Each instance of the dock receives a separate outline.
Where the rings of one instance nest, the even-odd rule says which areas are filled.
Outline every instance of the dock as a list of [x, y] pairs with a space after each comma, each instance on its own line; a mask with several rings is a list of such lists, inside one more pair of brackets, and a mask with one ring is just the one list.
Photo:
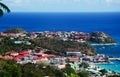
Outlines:
[[109, 58], [109, 60], [116, 60], [120, 61], [120, 58]]

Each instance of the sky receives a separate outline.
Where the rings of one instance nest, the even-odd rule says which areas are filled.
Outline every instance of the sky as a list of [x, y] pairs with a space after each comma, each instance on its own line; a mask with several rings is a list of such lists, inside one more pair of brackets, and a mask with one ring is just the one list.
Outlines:
[[120, 0], [2, 0], [2, 2], [6, 4], [11, 10], [13, 12], [120, 12]]

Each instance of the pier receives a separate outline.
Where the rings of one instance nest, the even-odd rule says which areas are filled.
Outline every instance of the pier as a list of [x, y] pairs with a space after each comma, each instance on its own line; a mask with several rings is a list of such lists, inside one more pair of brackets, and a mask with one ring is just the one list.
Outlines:
[[120, 61], [120, 58], [109, 58], [109, 60], [116, 60]]

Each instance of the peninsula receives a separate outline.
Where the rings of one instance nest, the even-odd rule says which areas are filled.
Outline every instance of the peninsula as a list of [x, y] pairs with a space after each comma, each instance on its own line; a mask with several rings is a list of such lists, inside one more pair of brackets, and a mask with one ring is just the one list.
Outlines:
[[68, 32], [64, 32], [60, 31], [56, 32], [51, 32], [47, 31], [41, 32], [27, 32], [24, 30], [20, 28], [12, 28], [0, 33], [0, 40], [1, 38], [0, 44], [1, 42], [0, 46], [1, 54], [4, 54], [9, 51], [19, 51], [27, 49], [37, 49], [37, 47], [44, 48], [42, 49], [47, 49], [49, 50], [48, 53], [58, 54], [65, 55], [66, 52], [69, 51], [76, 51], [80, 52], [84, 54], [92, 55], [96, 54], [96, 53], [95, 49], [90, 45], [100, 45], [105, 44], [107, 45], [112, 44], [116, 44], [116, 41], [111, 37], [103, 32], [91, 32], [93, 33], [79, 32], [74, 31]]
[[[74, 31], [68, 32], [64, 32], [60, 31], [56, 32], [51, 32], [47, 31], [41, 32], [26, 32], [25, 30], [17, 28], [16, 29], [14, 28], [15, 29], [10, 29], [0, 33], [0, 59], [5, 60], [11, 60], [21, 65], [25, 65], [21, 67], [21, 68], [25, 70], [27, 69], [26, 65], [34, 68], [41, 64], [42, 63], [46, 64], [45, 65], [44, 69], [46, 69], [46, 66], [51, 66], [48, 68], [54, 67], [54, 69], [59, 69], [61, 72], [62, 70], [61, 75], [65, 75], [64, 73], [67, 71], [68, 67], [69, 66], [76, 71], [79, 71], [81, 70], [89, 72], [90, 76], [91, 77], [92, 77], [97, 74], [102, 76], [105, 75], [100, 72], [104, 69], [95, 70], [96, 67], [95, 66], [93, 71], [93, 64], [102, 64], [111, 63], [109, 60], [109, 56], [105, 56], [104, 54], [97, 54], [95, 50], [92, 46], [91, 44], [101, 44], [116, 43], [116, 41], [111, 37], [103, 32], [91, 32], [93, 33], [79, 32]], [[33, 64], [36, 66], [34, 67], [33, 65], [29, 65], [29, 63]], [[58, 75], [54, 75], [54, 77], [58, 76], [59, 77]], [[63, 77], [69, 77], [67, 76], [60, 76]], [[42, 68], [38, 70], [42, 70], [44, 68]], [[112, 75], [114, 73], [108, 73]], [[78, 77], [79, 74], [75, 76], [76, 77]], [[43, 77], [46, 75], [42, 75], [42, 77]], [[78, 72], [74, 73], [76, 74]], [[50, 73], [49, 76], [51, 76]], [[35, 77], [40, 77], [38, 76], [37, 76]], [[23, 68], [25, 67], [26, 69]]]

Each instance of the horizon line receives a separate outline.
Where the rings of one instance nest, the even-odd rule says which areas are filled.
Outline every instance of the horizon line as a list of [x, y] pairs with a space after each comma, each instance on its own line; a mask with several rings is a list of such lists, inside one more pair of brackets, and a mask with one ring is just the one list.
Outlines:
[[22, 11], [24, 12], [20, 11], [16, 12], [18, 11], [14, 12], [16, 11], [12, 12], [9, 13], [120, 13], [120, 11], [116, 12], [118, 11], [113, 11], [107, 12], [109, 11], [103, 12], [104, 11], [98, 12], [26, 12]]

